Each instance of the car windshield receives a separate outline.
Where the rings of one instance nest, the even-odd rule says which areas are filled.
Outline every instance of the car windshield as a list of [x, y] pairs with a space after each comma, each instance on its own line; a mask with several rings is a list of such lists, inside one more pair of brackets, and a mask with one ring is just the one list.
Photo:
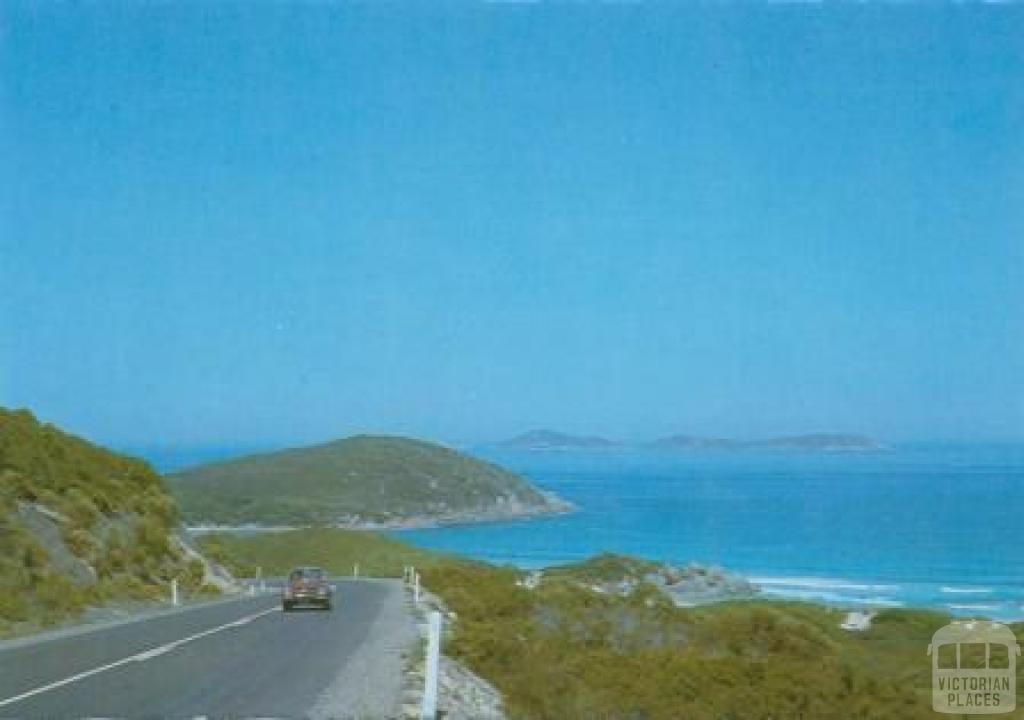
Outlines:
[[315, 581], [319, 581], [323, 579], [324, 574], [321, 569], [313, 568], [304, 568], [295, 570], [290, 574], [289, 579], [292, 582], [300, 582], [304, 581], [308, 582]]

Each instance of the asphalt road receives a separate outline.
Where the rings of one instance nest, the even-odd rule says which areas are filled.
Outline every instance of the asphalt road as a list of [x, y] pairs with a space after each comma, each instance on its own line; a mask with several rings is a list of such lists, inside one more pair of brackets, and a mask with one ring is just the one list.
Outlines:
[[[374, 635], [385, 634], [391, 618], [402, 616], [403, 593], [396, 582], [341, 580], [337, 582], [336, 605], [332, 612], [313, 610], [281, 613], [276, 593], [196, 608], [145, 620], [29, 644], [0, 647], [0, 718], [81, 718], [306, 717], [323, 712], [325, 694], [368, 708], [356, 695], [373, 691], [373, 678], [361, 678], [360, 687], [338, 689], [339, 678], [354, 675], [350, 663], [361, 662], [374, 651]], [[346, 715], [345, 708], [334, 708], [339, 718]]]

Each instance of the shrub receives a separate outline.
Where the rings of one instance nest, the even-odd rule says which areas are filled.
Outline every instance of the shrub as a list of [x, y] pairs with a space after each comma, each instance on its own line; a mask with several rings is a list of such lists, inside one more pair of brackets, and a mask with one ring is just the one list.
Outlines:
[[136, 526], [135, 531], [137, 545], [145, 558], [161, 558], [171, 553], [168, 535], [165, 527], [158, 519], [144, 516]]
[[90, 529], [100, 517], [100, 512], [88, 495], [81, 489], [74, 487], [69, 489], [59, 504], [59, 509], [79, 528]]
[[[643, 586], [627, 598], [597, 594], [566, 580], [573, 573], [559, 572], [530, 592], [518, 586], [516, 572], [465, 563], [425, 569], [424, 583], [458, 613], [448, 650], [502, 690], [511, 717], [536, 719], [591, 718], [606, 720], [766, 720], [770, 718], [813, 718], [817, 720], [923, 720], [931, 716], [926, 673], [902, 683], [894, 682], [891, 668], [882, 666], [868, 644], [878, 640], [841, 632], [835, 614], [823, 608], [792, 603], [754, 601], [683, 610], [660, 602]], [[922, 666], [918, 620], [910, 619], [885, 622], [887, 663], [911, 667]], [[586, 570], [603, 570], [605, 561]]]

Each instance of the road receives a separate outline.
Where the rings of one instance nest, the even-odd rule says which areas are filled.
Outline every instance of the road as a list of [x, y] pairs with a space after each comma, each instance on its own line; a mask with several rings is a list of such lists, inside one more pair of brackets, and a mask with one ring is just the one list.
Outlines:
[[204, 606], [102, 629], [32, 642], [0, 644], [0, 718], [71, 718], [322, 717], [393, 717], [397, 711], [401, 689], [401, 654], [415, 636], [399, 581], [338, 581], [335, 611], [280, 612], [277, 595], [266, 595]]

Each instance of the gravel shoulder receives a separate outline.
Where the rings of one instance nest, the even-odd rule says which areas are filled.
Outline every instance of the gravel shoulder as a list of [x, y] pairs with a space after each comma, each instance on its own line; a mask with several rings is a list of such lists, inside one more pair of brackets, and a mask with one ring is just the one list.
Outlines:
[[397, 580], [378, 580], [384, 591], [380, 594], [378, 612], [362, 643], [341, 668], [331, 685], [319, 696], [308, 716], [314, 720], [361, 718], [395, 718], [400, 716], [404, 673], [407, 657], [418, 641], [418, 632], [415, 620], [409, 609], [403, 584]]

